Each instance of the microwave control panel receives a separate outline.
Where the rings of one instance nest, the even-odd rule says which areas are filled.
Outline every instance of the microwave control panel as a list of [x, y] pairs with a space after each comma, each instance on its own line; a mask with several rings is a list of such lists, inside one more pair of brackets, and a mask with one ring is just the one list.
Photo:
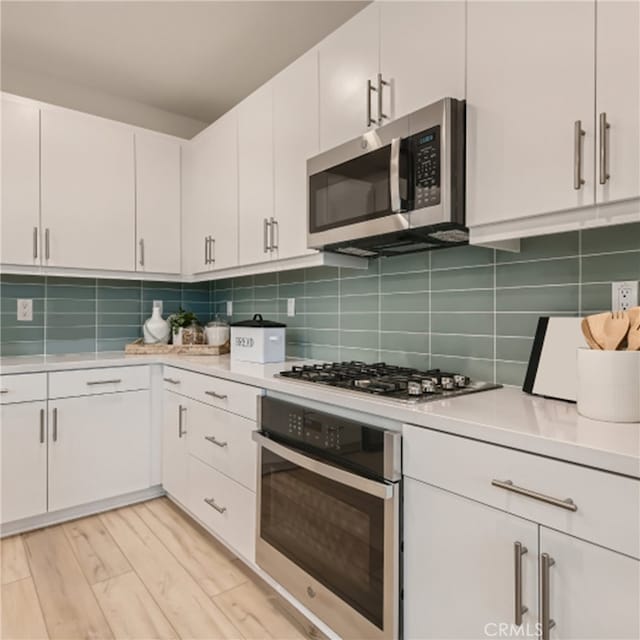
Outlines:
[[439, 204], [441, 200], [440, 168], [441, 158], [440, 135], [440, 126], [436, 126], [412, 136], [414, 164], [414, 208], [418, 209]]

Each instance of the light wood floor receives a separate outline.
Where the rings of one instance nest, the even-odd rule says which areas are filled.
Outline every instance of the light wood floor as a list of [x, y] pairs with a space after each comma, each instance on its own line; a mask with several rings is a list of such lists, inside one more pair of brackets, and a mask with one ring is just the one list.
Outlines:
[[1, 638], [5, 640], [40, 639], [65, 640], [88, 639], [272, 639], [282, 640], [326, 637], [225, 548], [164, 497], [148, 502], [1, 540]]

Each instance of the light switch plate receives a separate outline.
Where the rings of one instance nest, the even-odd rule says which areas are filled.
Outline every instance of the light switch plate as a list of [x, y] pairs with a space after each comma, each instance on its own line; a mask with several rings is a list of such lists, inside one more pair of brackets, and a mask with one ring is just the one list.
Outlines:
[[295, 316], [295, 298], [288, 298], [287, 301], [287, 316], [291, 317]]
[[22, 321], [31, 322], [33, 319], [33, 299], [17, 299], [17, 320]]
[[232, 301], [227, 301], [226, 304], [226, 315], [230, 317], [231, 316], [233, 315], [233, 305]]

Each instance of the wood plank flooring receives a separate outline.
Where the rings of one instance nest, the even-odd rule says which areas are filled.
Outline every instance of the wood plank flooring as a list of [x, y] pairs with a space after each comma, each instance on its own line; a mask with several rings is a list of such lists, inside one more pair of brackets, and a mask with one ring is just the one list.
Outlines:
[[4, 640], [102, 640], [175, 640], [179, 639], [230, 640], [254, 640], [262, 639], [295, 640], [324, 638], [320, 631], [209, 534], [165, 498], [151, 501], [5, 539], [0, 542], [1, 567], [0, 637]]

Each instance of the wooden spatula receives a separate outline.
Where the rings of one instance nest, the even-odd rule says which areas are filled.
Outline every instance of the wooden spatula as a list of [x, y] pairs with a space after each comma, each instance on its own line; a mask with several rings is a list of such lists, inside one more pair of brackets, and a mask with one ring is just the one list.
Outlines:
[[604, 326], [607, 318], [612, 314], [608, 313], [602, 313], [595, 315], [591, 315], [586, 318], [589, 330], [592, 337], [599, 346], [600, 344], [600, 349], [605, 349], [605, 341], [606, 335]]
[[605, 340], [603, 346], [605, 350], [616, 350], [627, 335], [629, 328], [629, 316], [624, 310], [610, 313], [604, 323]]
[[581, 329], [587, 343], [591, 349], [602, 350], [602, 348], [598, 342], [594, 338], [591, 332], [587, 318], [583, 318], [581, 322]]
[[[631, 351], [640, 350], [640, 313], [632, 315], [629, 311], [628, 313], [629, 317], [634, 319], [631, 320], [627, 336], [627, 350]], [[635, 308], [640, 310], [640, 306]]]

